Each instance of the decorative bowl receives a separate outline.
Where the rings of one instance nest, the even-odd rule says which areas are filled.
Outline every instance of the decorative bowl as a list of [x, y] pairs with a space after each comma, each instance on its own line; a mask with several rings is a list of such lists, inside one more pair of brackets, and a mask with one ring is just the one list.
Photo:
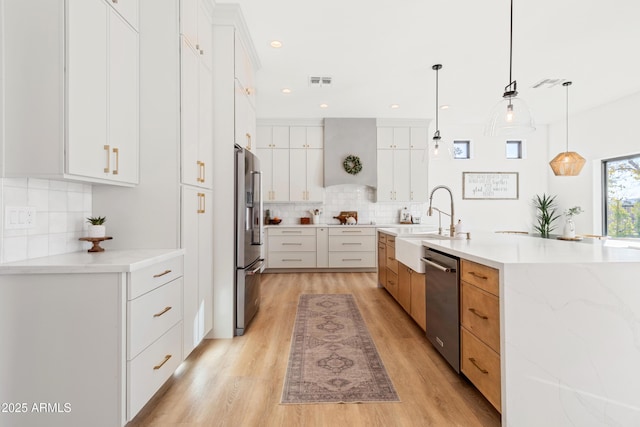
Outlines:
[[282, 219], [271, 219], [269, 222], [269, 224], [273, 225], [277, 225], [281, 223], [282, 221]]

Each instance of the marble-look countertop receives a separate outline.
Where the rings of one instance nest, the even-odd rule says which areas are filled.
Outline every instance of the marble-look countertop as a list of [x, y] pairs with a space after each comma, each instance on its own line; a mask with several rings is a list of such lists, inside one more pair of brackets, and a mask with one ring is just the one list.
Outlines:
[[[319, 224], [281, 224], [265, 225], [264, 228], [286, 228], [299, 227], [308, 228], [313, 227], [317, 228], [334, 227], [359, 227], [382, 228], [393, 227], [398, 229], [402, 228], [421, 227], [421, 224], [372, 224], [360, 223], [352, 225], [345, 225], [337, 223], [323, 223]], [[428, 225], [423, 227], [429, 227]], [[431, 226], [430, 229], [434, 229]]]
[[93, 273], [132, 272], [162, 261], [184, 254], [184, 249], [147, 249], [107, 250], [103, 252], [91, 253], [85, 252], [77, 252], [31, 259], [22, 261], [0, 264], [0, 274], [36, 274]]

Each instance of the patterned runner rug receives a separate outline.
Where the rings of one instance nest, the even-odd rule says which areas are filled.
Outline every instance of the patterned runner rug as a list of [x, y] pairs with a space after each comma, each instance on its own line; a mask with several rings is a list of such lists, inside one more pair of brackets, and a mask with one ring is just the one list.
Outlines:
[[304, 294], [300, 296], [292, 338], [290, 353], [281, 402], [285, 404], [382, 402], [398, 402], [399, 398], [389, 377], [358, 309], [353, 294]]

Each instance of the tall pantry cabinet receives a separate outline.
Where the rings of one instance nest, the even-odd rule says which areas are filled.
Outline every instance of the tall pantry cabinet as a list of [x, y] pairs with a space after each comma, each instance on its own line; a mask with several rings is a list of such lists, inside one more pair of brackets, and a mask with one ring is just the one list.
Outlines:
[[[107, 216], [108, 233], [114, 237], [106, 248], [184, 248], [184, 282], [182, 296], [184, 322], [182, 334], [184, 359], [213, 327], [213, 284], [212, 277], [213, 239], [212, 190], [213, 186], [212, 93], [212, 0], [139, 0], [140, 51], [140, 182], [136, 187], [124, 190], [105, 186], [95, 186], [93, 190], [93, 211], [95, 215]], [[133, 0], [119, 0], [119, 5]]]
[[[234, 164], [236, 144], [247, 150], [255, 151], [255, 102], [254, 73], [260, 66], [244, 20], [239, 5], [217, 3], [213, 11], [213, 91], [214, 95], [213, 110], [213, 130], [214, 150], [213, 179], [215, 184], [214, 203], [217, 208], [213, 221], [215, 244], [213, 261], [214, 281], [214, 312], [216, 313], [212, 336], [222, 338], [231, 338], [235, 332], [234, 311], [235, 302], [234, 297], [235, 266], [234, 252], [235, 236], [234, 214], [235, 196], [233, 183], [235, 179]], [[262, 164], [264, 159], [260, 158]]]
[[69, 0], [65, 1], [32, 0], [28, 1], [1, 1], [1, 29], [2, 80], [4, 84], [4, 177], [34, 177], [71, 180], [130, 186], [138, 183], [139, 26], [138, 0], [124, 0], [117, 2], [102, 0]]

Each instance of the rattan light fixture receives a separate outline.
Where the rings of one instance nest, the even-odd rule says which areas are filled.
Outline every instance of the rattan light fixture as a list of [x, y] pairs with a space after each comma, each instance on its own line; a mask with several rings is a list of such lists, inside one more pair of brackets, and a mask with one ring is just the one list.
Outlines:
[[549, 163], [553, 171], [556, 176], [577, 176], [581, 171], [586, 161], [585, 159], [576, 152], [569, 151], [569, 115], [568, 111], [569, 97], [569, 86], [573, 83], [569, 81], [562, 84], [566, 87], [566, 151], [558, 154]]

